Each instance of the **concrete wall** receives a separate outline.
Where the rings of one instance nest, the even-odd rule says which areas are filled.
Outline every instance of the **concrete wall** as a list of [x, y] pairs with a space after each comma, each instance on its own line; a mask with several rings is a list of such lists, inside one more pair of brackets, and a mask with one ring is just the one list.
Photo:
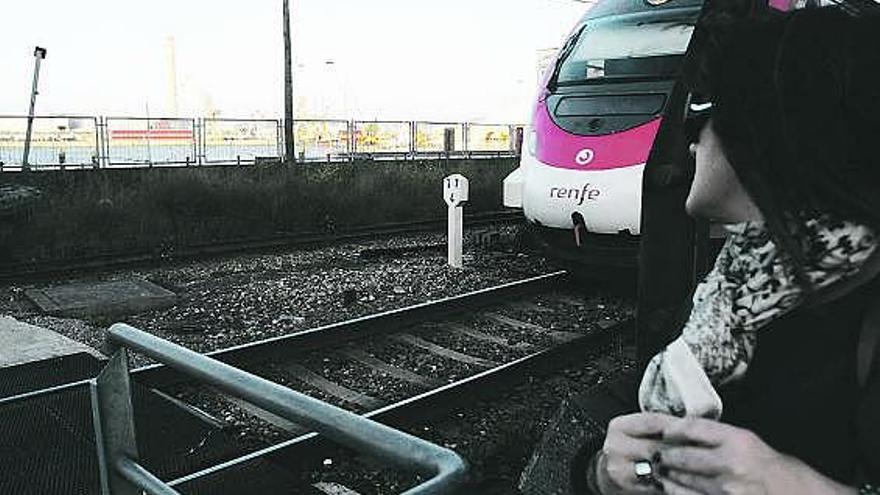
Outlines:
[[502, 179], [517, 166], [512, 159], [399, 162], [365, 162], [287, 166], [276, 164], [242, 167], [221, 167], [74, 171], [0, 174], [0, 266], [88, 257], [105, 254], [172, 253], [175, 248], [243, 239], [332, 230], [343, 232], [353, 227], [405, 221], [445, 218], [446, 207], [441, 196], [443, 176], [460, 172], [471, 179], [469, 212], [496, 211], [502, 208]]

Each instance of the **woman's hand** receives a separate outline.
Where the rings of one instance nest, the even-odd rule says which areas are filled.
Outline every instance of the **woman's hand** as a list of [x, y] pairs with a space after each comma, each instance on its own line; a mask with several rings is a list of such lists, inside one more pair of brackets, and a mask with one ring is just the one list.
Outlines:
[[637, 461], [651, 460], [664, 447], [661, 440], [664, 430], [670, 427], [678, 418], [662, 414], [650, 413], [638, 413], [614, 418], [609, 424], [605, 440], [597, 467], [596, 480], [603, 494], [662, 494], [659, 485], [640, 483], [635, 474], [634, 466]]
[[660, 453], [659, 479], [666, 493], [672, 495], [719, 494], [727, 495], [750, 494], [838, 494], [855, 493], [854, 489], [839, 484], [821, 475], [798, 460], [775, 451], [751, 431], [710, 420], [695, 418], [677, 419], [669, 424], [662, 433], [665, 446]]

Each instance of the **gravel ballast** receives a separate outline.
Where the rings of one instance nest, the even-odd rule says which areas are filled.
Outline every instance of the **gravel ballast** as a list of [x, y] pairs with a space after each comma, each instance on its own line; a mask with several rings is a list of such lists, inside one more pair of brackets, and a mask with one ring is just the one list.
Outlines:
[[[0, 314], [47, 328], [97, 349], [102, 348], [104, 331], [114, 322], [123, 322], [200, 352], [206, 352], [287, 334], [375, 313], [460, 294], [546, 273], [555, 269], [554, 265], [541, 256], [469, 248], [466, 240], [465, 269], [457, 270], [447, 266], [445, 256], [431, 249], [424, 252], [417, 250], [395, 257], [360, 257], [359, 252], [378, 248], [432, 246], [444, 241], [445, 234], [419, 233], [393, 238], [266, 254], [247, 254], [204, 260], [173, 262], [154, 268], [121, 269], [103, 273], [64, 277], [36, 284], [14, 283], [0, 285]], [[128, 279], [144, 278], [176, 293], [179, 299], [174, 307], [117, 318], [94, 317], [87, 319], [61, 318], [41, 314], [24, 296], [24, 290], [72, 282], [81, 283]], [[139, 356], [133, 356], [133, 366], [145, 363]]]
[[[150, 268], [125, 269], [61, 278], [37, 284], [12, 283], [0, 286], [0, 314], [50, 329], [100, 350], [105, 329], [118, 320], [200, 352], [212, 351], [478, 290], [559, 270], [554, 263], [535, 253], [517, 253], [475, 247], [474, 232], [466, 238], [464, 270], [451, 269], [437, 246], [445, 240], [445, 234], [425, 233], [334, 246], [176, 262]], [[499, 396], [407, 428], [412, 433], [460, 452], [471, 464], [479, 493], [515, 494], [516, 479], [547, 422], [566, 395], [592, 387], [606, 378], [608, 371], [599, 371], [585, 355], [583, 366], [570, 367], [545, 379], [525, 376], [523, 382]], [[133, 279], [144, 278], [178, 294], [176, 306], [118, 318], [60, 318], [40, 314], [24, 296], [24, 290], [62, 283]], [[509, 317], [549, 330], [586, 334], [633, 316], [632, 300], [598, 293], [595, 289], [583, 294], [529, 296], [498, 311]], [[553, 339], [528, 328], [516, 328], [480, 314], [459, 318], [459, 325], [505, 340], [503, 345], [422, 325], [406, 331], [422, 339], [473, 356], [502, 363], [514, 360], [554, 344]], [[182, 388], [167, 391], [199, 408], [226, 424], [225, 431], [239, 440], [244, 453], [297, 435], [253, 416], [248, 411], [207, 389]], [[389, 403], [422, 392], [416, 385], [387, 377], [341, 355], [311, 355], [299, 363], [334, 382]], [[450, 384], [486, 369], [408, 347], [398, 340], [384, 337], [357, 344], [357, 349], [389, 363]], [[339, 481], [365, 494], [398, 494], [408, 477], [349, 459], [338, 459], [311, 475], [313, 480]], [[347, 409], [364, 412], [275, 368], [253, 370], [267, 378]], [[360, 256], [360, 252], [402, 248], [397, 254]], [[134, 367], [150, 362], [141, 356], [132, 355]], [[615, 368], [626, 366], [625, 360], [615, 363]]]

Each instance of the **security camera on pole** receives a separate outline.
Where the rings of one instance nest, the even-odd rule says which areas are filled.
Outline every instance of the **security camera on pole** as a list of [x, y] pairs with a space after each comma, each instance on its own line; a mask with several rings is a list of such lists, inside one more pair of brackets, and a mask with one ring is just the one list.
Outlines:
[[455, 268], [463, 268], [462, 246], [463, 242], [463, 209], [462, 204], [468, 201], [469, 191], [469, 183], [467, 178], [459, 174], [454, 174], [444, 178], [444, 199], [448, 206], [448, 264]]

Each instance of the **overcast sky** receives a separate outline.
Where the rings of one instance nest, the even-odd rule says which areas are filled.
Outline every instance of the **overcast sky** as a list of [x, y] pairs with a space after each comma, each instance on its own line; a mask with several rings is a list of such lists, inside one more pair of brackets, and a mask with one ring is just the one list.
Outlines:
[[[283, 113], [283, 63], [281, 0], [2, 0], [3, 27], [0, 31], [0, 114], [26, 114], [33, 71], [33, 49], [36, 44], [48, 48], [48, 57], [42, 66], [37, 114], [136, 115], [162, 115], [170, 111], [168, 92], [168, 37], [175, 38], [179, 111], [183, 116], [200, 116], [213, 107], [226, 117], [279, 116]], [[292, 0], [295, 94], [302, 117], [323, 115], [339, 118], [524, 122], [536, 83], [536, 54], [539, 49], [557, 46], [587, 7], [572, 0]]]

